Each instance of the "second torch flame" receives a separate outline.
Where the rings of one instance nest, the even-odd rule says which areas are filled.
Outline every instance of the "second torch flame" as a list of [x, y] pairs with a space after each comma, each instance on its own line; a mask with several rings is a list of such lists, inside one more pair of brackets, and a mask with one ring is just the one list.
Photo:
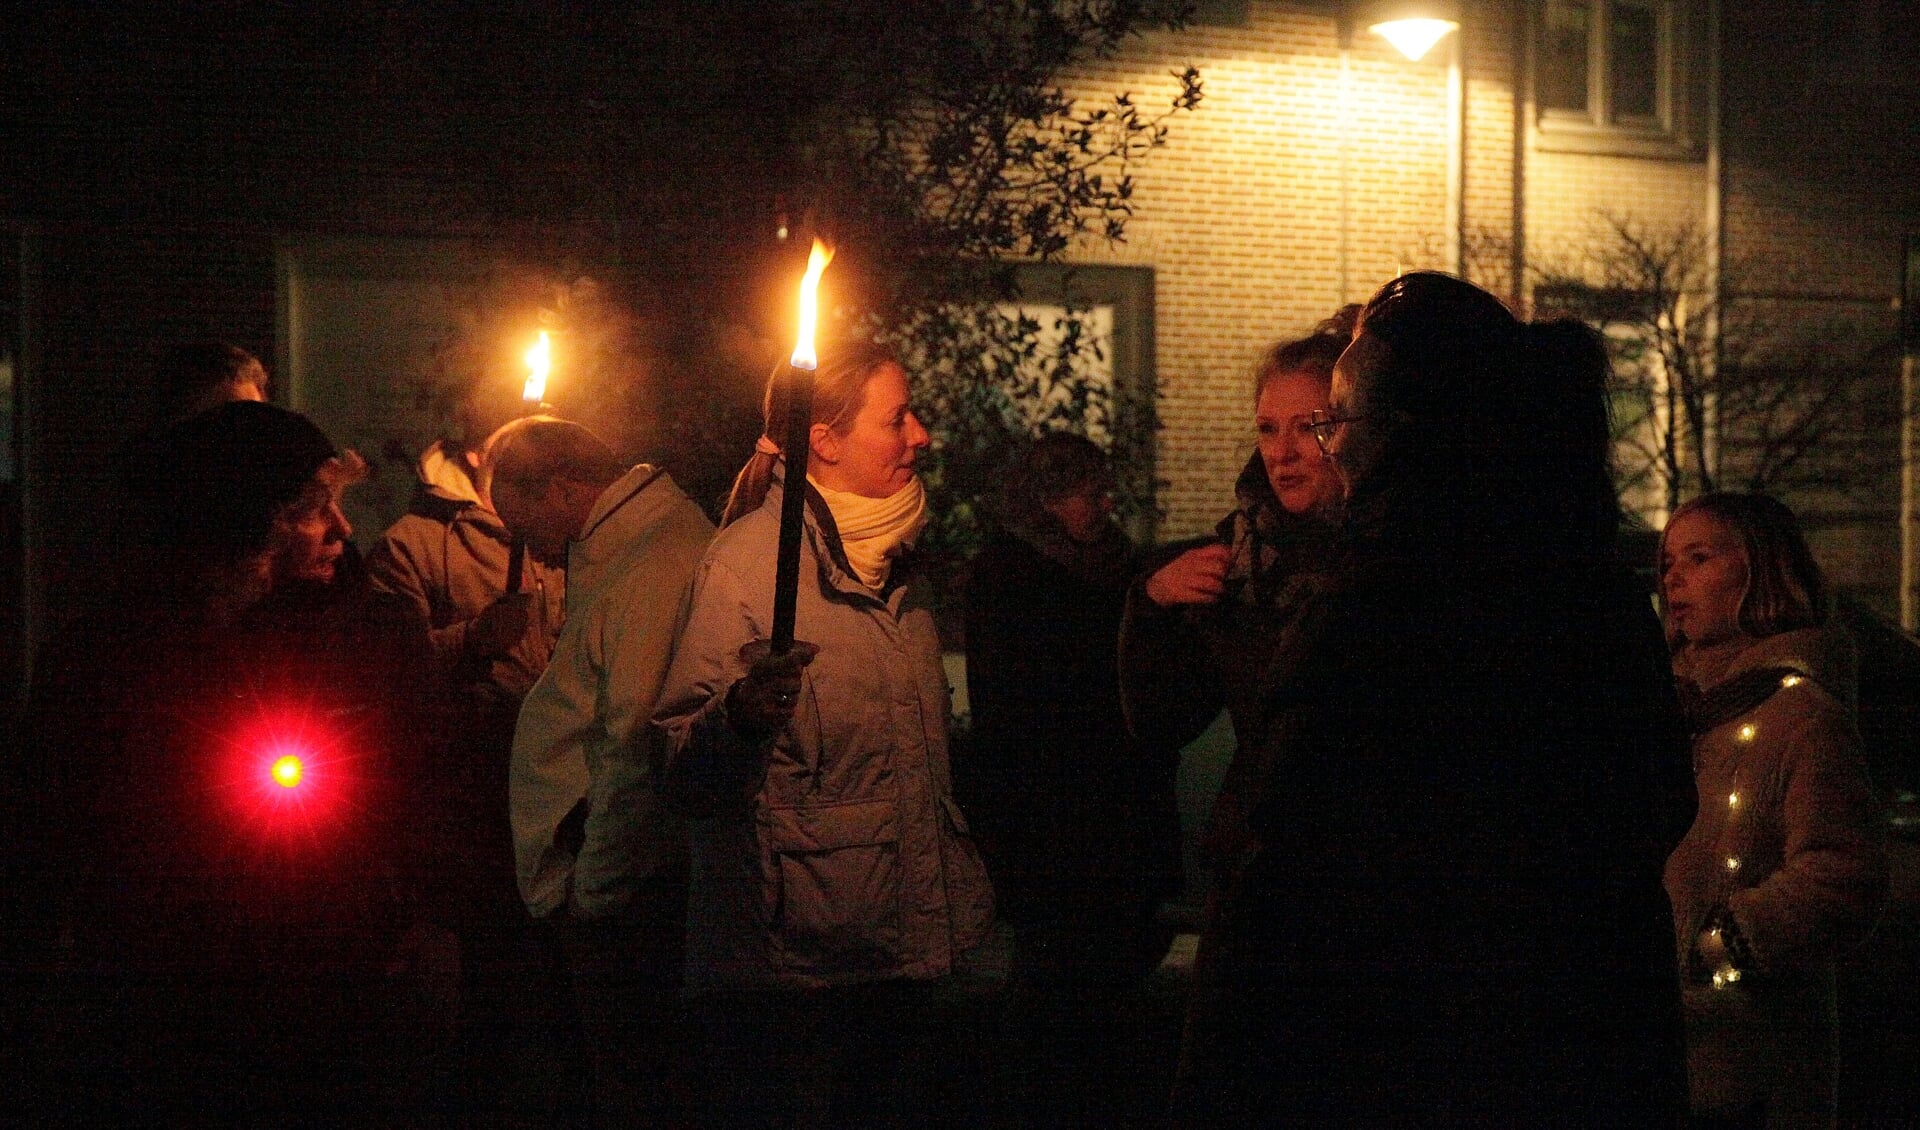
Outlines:
[[525, 355], [524, 360], [530, 371], [523, 389], [523, 400], [532, 405], [539, 405], [544, 399], [547, 382], [551, 369], [551, 345], [548, 331], [540, 331], [536, 342]]
[[833, 250], [816, 238], [813, 242], [806, 272], [801, 283], [798, 334], [795, 348], [790, 359], [791, 368], [813, 371], [817, 366], [815, 340], [818, 306], [817, 288], [825, 269], [833, 257]]

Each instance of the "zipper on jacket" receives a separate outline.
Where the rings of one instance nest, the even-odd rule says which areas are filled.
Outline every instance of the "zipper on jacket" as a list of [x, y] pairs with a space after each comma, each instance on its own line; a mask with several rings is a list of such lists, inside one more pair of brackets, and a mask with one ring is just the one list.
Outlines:
[[809, 777], [808, 792], [817, 796], [821, 790], [822, 762], [824, 758], [825, 740], [823, 714], [818, 699], [815, 682], [803, 672], [802, 676], [805, 695], [813, 707], [816, 739], [806, 764]]

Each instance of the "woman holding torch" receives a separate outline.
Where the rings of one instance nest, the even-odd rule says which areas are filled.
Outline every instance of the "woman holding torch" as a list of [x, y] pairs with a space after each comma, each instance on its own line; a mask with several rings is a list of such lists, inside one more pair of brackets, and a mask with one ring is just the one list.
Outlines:
[[719, 533], [698, 570], [656, 721], [671, 737], [667, 785], [689, 815], [693, 853], [686, 976], [711, 1022], [716, 1117], [722, 1122], [807, 1125], [875, 1121], [926, 1110], [917, 1076], [930, 1049], [927, 988], [986, 936], [992, 917], [992, 890], [951, 792], [947, 747], [948, 694], [931, 610], [901, 555], [925, 524], [925, 500], [914, 466], [929, 437], [909, 405], [907, 375], [892, 354], [870, 344], [829, 350], [814, 374], [807, 433], [810, 459], [793, 615], [803, 640], [777, 652], [775, 573], [787, 463], [780, 443], [795, 383], [776, 373], [763, 402], [768, 431], [739, 475]]

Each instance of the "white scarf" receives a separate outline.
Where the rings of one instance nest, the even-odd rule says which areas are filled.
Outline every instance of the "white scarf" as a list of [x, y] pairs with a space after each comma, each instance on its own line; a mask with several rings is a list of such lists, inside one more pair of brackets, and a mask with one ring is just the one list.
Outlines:
[[927, 523], [925, 493], [917, 475], [907, 485], [887, 498], [877, 499], [826, 488], [809, 475], [809, 481], [827, 503], [837, 528], [849, 563], [864, 585], [877, 593], [887, 581], [894, 558], [915, 540]]

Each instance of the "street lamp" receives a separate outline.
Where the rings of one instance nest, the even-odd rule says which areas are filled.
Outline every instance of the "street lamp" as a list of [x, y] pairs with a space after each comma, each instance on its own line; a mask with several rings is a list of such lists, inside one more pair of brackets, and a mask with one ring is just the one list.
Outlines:
[[1410, 62], [1421, 62], [1442, 39], [1453, 36], [1447, 64], [1448, 118], [1446, 189], [1447, 195], [1443, 237], [1450, 273], [1464, 275], [1465, 88], [1462, 70], [1464, 47], [1460, 32], [1461, 7], [1457, 0], [1350, 0], [1344, 9], [1345, 43], [1353, 28], [1362, 27], [1388, 41]]
[[1354, 23], [1387, 40], [1410, 61], [1419, 62], [1442, 39], [1460, 28], [1458, 5], [1434, 0], [1403, 0], [1399, 2], [1356, 3], [1353, 17]]

